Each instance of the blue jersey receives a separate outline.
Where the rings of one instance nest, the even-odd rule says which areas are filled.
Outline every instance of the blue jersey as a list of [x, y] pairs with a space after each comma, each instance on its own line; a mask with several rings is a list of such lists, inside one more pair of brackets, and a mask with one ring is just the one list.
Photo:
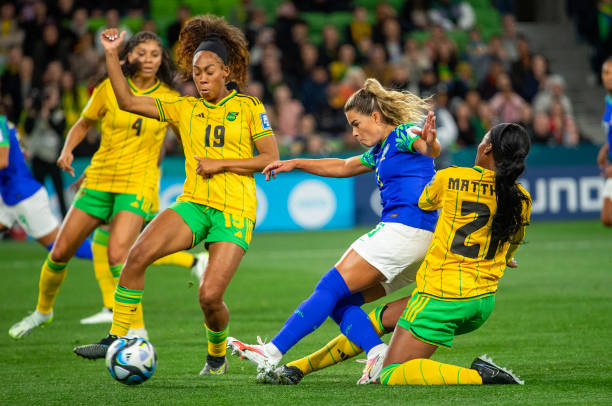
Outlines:
[[610, 95], [606, 95], [605, 99], [606, 109], [603, 116], [602, 123], [607, 139], [608, 144], [609, 148], [609, 155], [608, 160], [612, 162], [612, 100]]
[[7, 167], [0, 170], [0, 194], [5, 205], [12, 206], [31, 196], [43, 186], [34, 179], [26, 163], [17, 138], [15, 127], [7, 120], [5, 116], [0, 116], [0, 147], [9, 147], [9, 163]]
[[424, 188], [432, 179], [435, 173], [433, 159], [414, 151], [412, 147], [415, 140], [418, 136], [410, 131], [412, 124], [402, 124], [394, 129], [386, 138], [382, 144], [377, 144], [361, 156], [361, 162], [366, 166], [375, 170], [377, 184], [380, 192], [383, 209], [380, 222], [389, 222], [400, 223], [411, 227], [428, 230], [433, 232], [438, 218], [437, 211], [425, 211], [419, 208], [418, 204], [419, 198]]

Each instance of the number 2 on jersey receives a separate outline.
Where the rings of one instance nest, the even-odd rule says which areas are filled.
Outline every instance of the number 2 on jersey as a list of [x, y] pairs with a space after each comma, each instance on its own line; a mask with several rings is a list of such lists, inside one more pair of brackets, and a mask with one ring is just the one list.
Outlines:
[[[463, 201], [461, 207], [461, 215], [464, 216], [474, 213], [478, 216], [472, 221], [458, 228], [451, 244], [451, 252], [465, 257], [477, 259], [481, 244], [465, 245], [466, 240], [469, 235], [479, 230], [487, 224], [491, 214], [488, 206], [483, 203], [468, 201]], [[493, 259], [498, 247], [498, 241], [492, 241], [490, 245], [485, 259]]]

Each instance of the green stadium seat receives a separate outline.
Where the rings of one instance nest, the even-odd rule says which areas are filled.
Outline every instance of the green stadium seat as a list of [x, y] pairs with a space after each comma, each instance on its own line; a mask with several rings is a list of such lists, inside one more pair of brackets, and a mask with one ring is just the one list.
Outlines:
[[91, 31], [95, 32], [106, 24], [106, 19], [103, 17], [96, 17], [94, 18], [89, 18], [88, 21], [88, 27]]

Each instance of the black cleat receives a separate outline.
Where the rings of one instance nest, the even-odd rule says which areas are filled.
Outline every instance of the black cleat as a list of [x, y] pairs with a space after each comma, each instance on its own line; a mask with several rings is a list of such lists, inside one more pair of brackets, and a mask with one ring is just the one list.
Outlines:
[[278, 368], [275, 372], [278, 378], [278, 383], [281, 385], [296, 385], [304, 378], [304, 374], [298, 367], [292, 366], [288, 366], [285, 364]]
[[74, 348], [74, 353], [84, 358], [93, 360], [103, 358], [105, 358], [107, 351], [109, 347], [114, 341], [119, 338], [115, 335], [109, 335], [98, 342], [98, 343], [80, 346]]
[[470, 368], [477, 371], [482, 378], [483, 384], [519, 384], [523, 385], [524, 381], [514, 374], [513, 375], [512, 371], [496, 365], [491, 358], [487, 357], [486, 354], [475, 359]]

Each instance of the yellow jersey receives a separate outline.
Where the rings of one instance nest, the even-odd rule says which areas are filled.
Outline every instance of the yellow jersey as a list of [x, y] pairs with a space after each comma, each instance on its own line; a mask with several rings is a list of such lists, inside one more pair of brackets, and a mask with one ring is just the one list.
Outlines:
[[182, 195], [177, 198], [178, 201], [188, 201], [208, 206], [224, 212], [245, 217], [255, 222], [256, 214], [256, 189], [253, 174], [244, 175], [226, 171], [205, 179], [196, 173], [197, 162], [194, 156], [215, 159], [247, 159], [253, 157], [254, 142], [269, 135], [273, 135], [263, 104], [255, 97], [239, 94], [234, 90], [214, 106], [205, 100], [191, 97], [176, 97], [154, 98], [162, 122], [169, 122], [178, 127], [185, 156], [185, 168], [186, 178]]
[[[524, 235], [525, 225], [512, 240], [514, 243], [507, 242], [503, 244], [492, 240], [492, 221], [497, 209], [495, 186], [495, 172], [476, 166], [472, 168], [452, 167], [437, 172], [430, 184], [425, 187], [419, 199], [419, 207], [425, 210], [441, 209], [434, 235], [425, 258], [417, 273], [416, 280], [418, 292], [444, 299], [469, 299], [491, 295], [496, 292], [499, 279], [503, 276], [506, 265], [511, 259]], [[528, 225], [530, 214], [530, 203], [523, 207], [523, 223]], [[519, 185], [521, 192], [530, 199], [528, 192]]]
[[[101, 139], [99, 148], [94, 155], [87, 170], [83, 187], [106, 192], [142, 195], [151, 195], [159, 182], [158, 160], [168, 124], [119, 109], [111, 84], [108, 78], [96, 86], [81, 116], [92, 121], [101, 121]], [[173, 97], [179, 94], [165, 84], [159, 81], [149, 89], [139, 89], [128, 79], [128, 83], [134, 95], [147, 95], [156, 97], [169, 96]]]

